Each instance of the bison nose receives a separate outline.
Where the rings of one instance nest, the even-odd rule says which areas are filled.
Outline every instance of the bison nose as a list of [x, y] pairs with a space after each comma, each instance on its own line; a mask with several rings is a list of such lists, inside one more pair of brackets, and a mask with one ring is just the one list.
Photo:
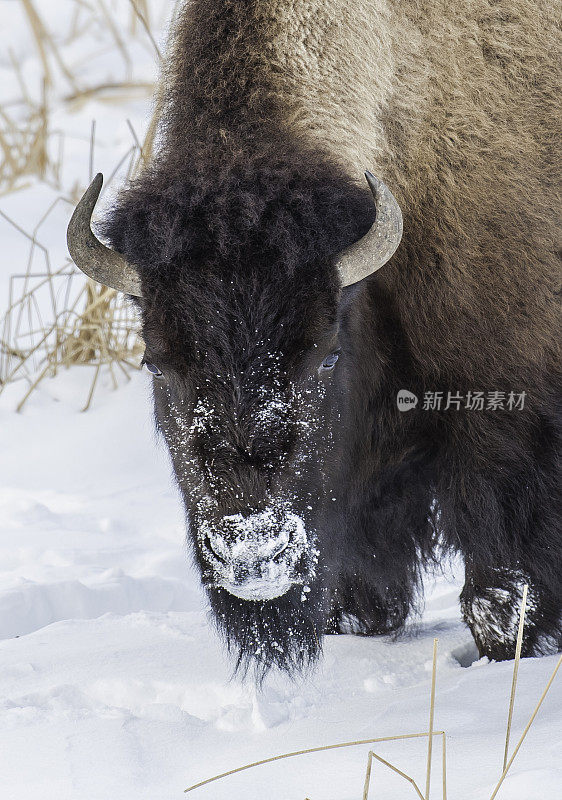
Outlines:
[[257, 563], [277, 559], [286, 550], [290, 543], [289, 536], [265, 538], [255, 542], [249, 541], [246, 537], [239, 541], [229, 541], [230, 537], [225, 536], [219, 532], [213, 531], [206, 536], [206, 543], [210, 551], [218, 561], [226, 565], [240, 561], [250, 566], [252, 562]]
[[207, 527], [205, 538], [206, 558], [211, 562], [213, 574], [213, 586], [225, 589], [235, 596], [249, 600], [267, 600], [283, 595], [295, 584], [304, 582], [307, 571], [302, 564], [307, 561], [307, 538], [303, 523], [296, 514], [286, 513], [280, 515], [265, 511], [244, 517], [240, 514], [223, 517]]

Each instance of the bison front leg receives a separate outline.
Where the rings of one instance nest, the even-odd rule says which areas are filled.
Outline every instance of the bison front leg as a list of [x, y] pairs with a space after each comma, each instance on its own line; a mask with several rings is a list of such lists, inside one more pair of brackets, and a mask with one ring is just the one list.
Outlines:
[[371, 585], [362, 585], [357, 581], [342, 582], [339, 588], [333, 593], [331, 611], [327, 621], [325, 633], [330, 634], [385, 635], [399, 631], [404, 625], [412, 605], [412, 593], [411, 580], [390, 591], [382, 591]]
[[461, 607], [464, 619], [472, 633], [480, 654], [494, 660], [512, 659], [515, 653], [523, 588], [526, 583], [529, 589], [522, 649], [523, 656], [543, 655], [555, 652], [562, 647], [562, 600], [560, 588], [549, 588], [528, 572], [518, 569], [492, 568], [474, 564], [469, 558], [466, 565], [466, 580], [461, 596]]
[[332, 587], [332, 605], [326, 628], [326, 633], [350, 633], [364, 635], [387, 635], [398, 631], [403, 627], [419, 596], [421, 567], [430, 556], [434, 541], [434, 525], [431, 493], [426, 483], [416, 483], [417, 476], [405, 465], [399, 479], [394, 475], [394, 480], [384, 483], [375, 481], [368, 487], [357, 493], [341, 515], [338, 527], [344, 531], [337, 578]]

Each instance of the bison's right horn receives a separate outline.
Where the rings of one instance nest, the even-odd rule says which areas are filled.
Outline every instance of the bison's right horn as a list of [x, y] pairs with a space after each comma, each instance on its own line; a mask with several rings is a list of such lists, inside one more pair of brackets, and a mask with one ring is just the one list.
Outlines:
[[369, 231], [358, 241], [354, 243], [339, 254], [336, 263], [343, 286], [348, 286], [356, 283], [379, 269], [391, 258], [401, 241], [403, 229], [402, 216], [400, 206], [386, 185], [368, 171], [365, 175], [375, 201], [376, 211], [375, 221]]
[[75, 208], [67, 229], [67, 242], [70, 255], [78, 268], [95, 281], [130, 295], [141, 297], [142, 293], [139, 275], [120, 254], [103, 244], [96, 238], [91, 229], [91, 217], [103, 184], [103, 175], [98, 173]]

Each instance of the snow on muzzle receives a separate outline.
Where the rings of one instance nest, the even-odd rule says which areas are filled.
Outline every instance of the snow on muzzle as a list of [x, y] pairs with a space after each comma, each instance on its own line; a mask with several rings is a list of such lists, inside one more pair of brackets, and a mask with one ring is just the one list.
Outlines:
[[305, 583], [310, 576], [313, 557], [303, 521], [297, 514], [284, 510], [268, 509], [245, 516], [241, 514], [225, 516], [216, 521], [203, 523], [200, 530], [200, 542], [203, 546], [205, 559], [209, 562], [212, 569], [211, 585], [223, 588], [233, 595], [244, 600], [257, 601], [270, 600], [284, 595], [292, 586]]

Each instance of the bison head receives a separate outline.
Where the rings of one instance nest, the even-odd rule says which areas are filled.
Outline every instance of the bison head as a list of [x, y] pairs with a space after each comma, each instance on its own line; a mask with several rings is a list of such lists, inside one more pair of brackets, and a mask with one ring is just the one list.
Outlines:
[[219, 626], [240, 662], [297, 669], [317, 655], [329, 606], [331, 564], [323, 534], [338, 494], [337, 469], [345, 439], [345, 407], [349, 378], [338, 330], [342, 287], [353, 285], [384, 265], [399, 244], [402, 227], [400, 209], [385, 184], [366, 173], [375, 204], [363, 190], [336, 179], [307, 182], [302, 174], [280, 176], [277, 188], [272, 181], [229, 174], [196, 185], [157, 176], [128, 192], [105, 228], [116, 250], [106, 247], [91, 232], [90, 219], [103, 182], [98, 175], [74, 211], [68, 233], [69, 250], [76, 264], [90, 277], [135, 297], [142, 316], [146, 368], [152, 373], [157, 424], [166, 439], [185, 504], [195, 556]]

